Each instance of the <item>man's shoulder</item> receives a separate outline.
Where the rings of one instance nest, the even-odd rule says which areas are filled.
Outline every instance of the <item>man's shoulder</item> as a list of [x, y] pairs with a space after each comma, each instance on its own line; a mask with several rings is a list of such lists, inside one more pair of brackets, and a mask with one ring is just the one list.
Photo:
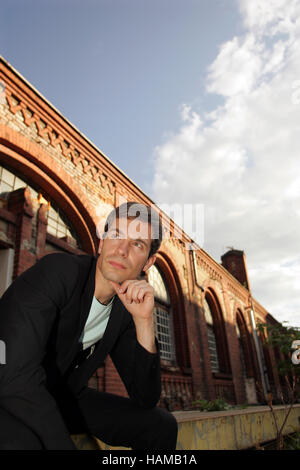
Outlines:
[[68, 295], [77, 286], [84, 284], [92, 266], [95, 257], [91, 255], [76, 255], [60, 252], [54, 252], [45, 255], [41, 258], [30, 268], [24, 271], [13, 283], [15, 287], [21, 286], [25, 283], [45, 293], [51, 297], [52, 292], [61, 292], [63, 296]]
[[40, 272], [48, 278], [50, 277], [55, 279], [57, 277], [65, 283], [70, 284], [77, 283], [80, 279], [84, 282], [89, 273], [94, 261], [96, 261], [95, 257], [91, 255], [79, 255], [60, 252], [55, 252], [43, 256], [36, 264], [36, 270]]
[[85, 268], [83, 267], [89, 268], [92, 262], [95, 258], [93, 255], [81, 254], [80, 255], [61, 252], [55, 252], [44, 255], [38, 262], [41, 265], [53, 266], [53, 267], [61, 269], [75, 268]]
[[20, 299], [23, 301], [25, 297], [29, 299], [33, 296], [45, 296], [50, 299], [57, 305], [63, 305], [76, 289], [81, 290], [86, 283], [96, 258], [91, 255], [76, 255], [60, 252], [54, 252], [46, 255], [41, 258], [29, 268], [22, 273], [15, 279], [4, 293], [1, 299]]

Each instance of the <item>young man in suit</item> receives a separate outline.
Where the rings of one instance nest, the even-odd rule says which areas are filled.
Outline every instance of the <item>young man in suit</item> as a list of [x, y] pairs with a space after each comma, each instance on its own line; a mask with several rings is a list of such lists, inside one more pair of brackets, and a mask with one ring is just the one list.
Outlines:
[[[109, 214], [105, 226], [103, 237], [100, 241], [98, 257], [55, 253], [43, 257], [33, 266], [20, 275], [5, 292], [0, 300], [0, 338], [6, 344], [6, 363], [0, 366], [0, 449], [77, 449], [69, 435], [86, 432], [97, 437], [110, 445], [152, 450], [175, 450], [177, 437], [177, 422], [171, 413], [156, 406], [160, 398], [161, 388], [159, 346], [154, 334], [153, 324], [154, 290], [140, 275], [154, 263], [162, 238], [162, 228], [160, 218], [148, 206], [130, 202], [123, 204]], [[108, 353], [125, 385], [129, 398], [122, 397], [88, 388], [88, 380], [102, 363]]]

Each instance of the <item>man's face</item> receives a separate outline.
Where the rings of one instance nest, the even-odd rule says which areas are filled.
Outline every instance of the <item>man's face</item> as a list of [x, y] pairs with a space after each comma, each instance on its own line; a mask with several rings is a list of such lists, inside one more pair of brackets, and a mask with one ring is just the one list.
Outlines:
[[148, 259], [151, 243], [151, 226], [146, 222], [142, 222], [137, 219], [120, 218], [115, 220], [106, 235], [105, 239], [100, 239], [99, 250], [100, 255], [97, 262], [97, 265], [105, 279], [121, 283], [125, 280], [137, 278], [142, 270], [145, 271], [155, 262], [156, 256], [154, 255]]

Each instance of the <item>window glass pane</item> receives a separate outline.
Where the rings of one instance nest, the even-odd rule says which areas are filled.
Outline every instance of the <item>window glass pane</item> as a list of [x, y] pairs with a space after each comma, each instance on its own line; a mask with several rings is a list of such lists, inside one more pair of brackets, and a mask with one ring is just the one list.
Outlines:
[[[154, 288], [155, 301], [155, 314], [154, 319], [155, 333], [159, 342], [161, 353], [161, 357], [163, 360], [175, 362], [176, 359], [175, 354], [175, 349], [173, 329], [173, 321], [168, 290], [162, 275], [157, 267], [153, 264], [147, 272], [149, 284]], [[163, 305], [159, 302], [163, 301]]]
[[155, 298], [162, 301], [168, 303], [166, 304], [170, 304], [170, 300], [168, 292], [165, 283], [161, 274], [158, 269], [155, 265], [152, 265], [147, 272], [148, 276], [148, 280], [151, 286], [154, 288]]
[[206, 299], [204, 299], [204, 311], [206, 322], [207, 324], [212, 325], [213, 325], [213, 320], [210, 308], [208, 303]]
[[1, 183], [0, 181], [0, 194], [4, 196], [7, 195], [3, 193], [7, 193], [11, 192], [11, 190], [12, 188], [6, 183], [2, 181]]
[[48, 226], [50, 226], [55, 229], [57, 228], [57, 222], [51, 218], [49, 216], [48, 221]]
[[5, 183], [9, 184], [11, 188], [13, 187], [14, 183], [15, 176], [10, 172], [4, 168], [3, 167], [2, 175], [2, 179]]
[[38, 192], [32, 188], [30, 186], [30, 190], [32, 199], [36, 199], [37, 201], [38, 197]]
[[57, 219], [59, 225], [64, 226], [65, 226], [65, 222], [59, 213]]
[[155, 333], [158, 339], [160, 347], [161, 353], [161, 359], [169, 361], [175, 361], [175, 352], [173, 334], [173, 327], [170, 313], [167, 308], [156, 304], [155, 311]]
[[58, 222], [57, 227], [58, 230], [61, 231], [65, 233], [67, 230], [67, 228], [65, 224], [62, 224]]
[[210, 353], [210, 357], [211, 367], [213, 372], [220, 372], [219, 365], [217, 351], [216, 340], [212, 325], [207, 324], [208, 340], [209, 349]]
[[213, 322], [213, 318], [210, 307], [206, 299], [204, 299], [204, 311], [206, 323], [207, 325], [208, 341], [210, 356], [210, 360], [213, 373], [214, 372], [220, 372], [218, 357], [216, 339], [214, 331]]
[[56, 220], [58, 216], [57, 212], [54, 210], [52, 206], [51, 205], [48, 213], [48, 217], [50, 217]]
[[19, 178], [17, 177], [16, 176], [14, 186], [14, 190], [26, 187], [26, 183]]
[[47, 232], [54, 236], [56, 236], [56, 229], [51, 226], [50, 227], [48, 223], [47, 230]]
[[[67, 234], [72, 239], [71, 244], [74, 246], [80, 246], [80, 244], [73, 229], [72, 225], [68, 222], [66, 217], [54, 203], [48, 212], [48, 226], [54, 228], [56, 233], [54, 235], [58, 238], [64, 238]], [[53, 231], [50, 232], [53, 234]]]

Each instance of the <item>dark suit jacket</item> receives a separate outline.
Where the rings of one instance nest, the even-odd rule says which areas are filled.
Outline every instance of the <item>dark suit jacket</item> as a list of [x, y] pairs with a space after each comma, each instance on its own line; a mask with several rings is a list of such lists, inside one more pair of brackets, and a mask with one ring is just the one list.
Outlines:
[[79, 340], [88, 316], [94, 292], [95, 283], [96, 257], [85, 255], [73, 255], [62, 253], [53, 253], [44, 257], [18, 277], [5, 292], [0, 300], [0, 338], [6, 344], [6, 364], [0, 365], [0, 406], [31, 428], [41, 439], [46, 449], [75, 449], [57, 403], [60, 397], [70, 393], [76, 397], [87, 387], [88, 380], [109, 354], [124, 383], [130, 398], [141, 408], [151, 408], [157, 404], [161, 391], [159, 349], [157, 339], [155, 339], [158, 353], [154, 354], [149, 352], [140, 345], [136, 338], [136, 331], [132, 317], [116, 295], [114, 299], [111, 314], [103, 338], [97, 342], [94, 353], [78, 367], [74, 368], [74, 361], [82, 345]]

